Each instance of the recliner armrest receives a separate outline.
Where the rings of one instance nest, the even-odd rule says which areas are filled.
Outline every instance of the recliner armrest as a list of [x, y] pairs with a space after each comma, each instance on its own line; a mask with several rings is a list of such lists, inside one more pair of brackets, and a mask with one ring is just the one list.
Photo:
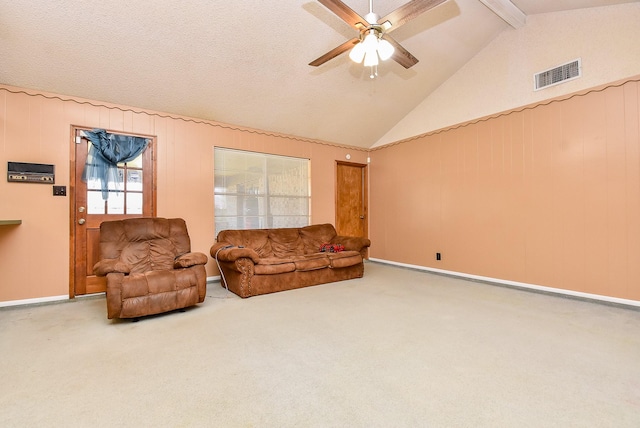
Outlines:
[[94, 265], [93, 270], [94, 274], [98, 276], [105, 276], [109, 273], [118, 273], [129, 274], [131, 270], [131, 266], [123, 262], [119, 259], [102, 259]]
[[205, 265], [208, 261], [208, 257], [204, 253], [198, 252], [190, 252], [177, 257], [174, 261], [174, 269], [190, 267], [196, 265]]

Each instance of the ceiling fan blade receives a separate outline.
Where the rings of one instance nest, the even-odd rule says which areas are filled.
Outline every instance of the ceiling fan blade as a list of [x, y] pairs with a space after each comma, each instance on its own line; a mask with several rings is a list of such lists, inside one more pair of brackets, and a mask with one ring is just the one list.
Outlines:
[[344, 43], [321, 56], [315, 60], [308, 64], [314, 66], [318, 66], [336, 57], [349, 49], [359, 42], [359, 38], [354, 38]]
[[[413, 0], [405, 4], [379, 20], [378, 23], [384, 27], [386, 32], [393, 31], [405, 23], [415, 18], [426, 11], [435, 7], [447, 0]], [[386, 22], [390, 22], [391, 26], [385, 25]]]
[[404, 48], [400, 44], [387, 34], [384, 34], [382, 37], [386, 40], [391, 44], [392, 44], [395, 50], [391, 58], [407, 69], [418, 63], [418, 59], [416, 58]]
[[347, 23], [359, 31], [362, 26], [368, 26], [367, 21], [340, 0], [317, 0], [322, 4]]

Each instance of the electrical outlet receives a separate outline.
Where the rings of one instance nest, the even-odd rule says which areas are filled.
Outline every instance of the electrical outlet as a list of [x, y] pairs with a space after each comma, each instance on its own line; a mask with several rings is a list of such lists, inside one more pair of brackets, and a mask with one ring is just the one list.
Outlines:
[[53, 186], [53, 196], [66, 196], [66, 186]]
[[440, 261], [441, 259], [441, 253], [437, 252], [436, 255], [436, 260]]

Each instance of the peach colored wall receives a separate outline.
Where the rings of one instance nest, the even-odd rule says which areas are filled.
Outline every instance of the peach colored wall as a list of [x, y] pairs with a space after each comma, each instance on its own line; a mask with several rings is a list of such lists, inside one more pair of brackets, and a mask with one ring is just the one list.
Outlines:
[[[413, 265], [632, 300], [640, 299], [640, 78], [566, 99], [538, 105], [380, 148], [371, 152], [370, 219], [371, 257]], [[442, 252], [442, 261], [435, 261], [435, 252]]]
[[[205, 121], [177, 117], [99, 102], [43, 93], [0, 85], [0, 219], [22, 219], [20, 226], [0, 226], [0, 302], [67, 295], [69, 288], [69, 235], [70, 197], [53, 197], [51, 185], [16, 183], [7, 183], [6, 176], [7, 161], [55, 164], [56, 184], [68, 186], [70, 181], [71, 125], [99, 127], [117, 131], [157, 135], [157, 215], [163, 217], [183, 217], [187, 221], [194, 251], [206, 252], [214, 241], [213, 162], [213, 147], [218, 146], [300, 157], [311, 159], [312, 223], [335, 222], [335, 162], [350, 154], [353, 162], [366, 163], [367, 153], [364, 149], [341, 147], [304, 139], [278, 135]], [[208, 276], [217, 275], [212, 262], [207, 265]]]

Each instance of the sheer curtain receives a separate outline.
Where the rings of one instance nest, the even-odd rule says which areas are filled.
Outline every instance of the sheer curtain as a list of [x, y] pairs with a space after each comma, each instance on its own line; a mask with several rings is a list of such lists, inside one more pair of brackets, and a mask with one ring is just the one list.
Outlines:
[[87, 158], [82, 176], [82, 180], [86, 182], [91, 179], [97, 180], [101, 183], [102, 195], [103, 200], [108, 200], [108, 186], [110, 182], [115, 184], [115, 189], [120, 189], [123, 178], [119, 175], [117, 167], [118, 163], [125, 163], [131, 161], [137, 157], [145, 150], [149, 143], [148, 139], [141, 137], [111, 134], [102, 129], [95, 129], [92, 131], [84, 131], [84, 133], [91, 143], [89, 147]]
[[310, 225], [310, 161], [305, 159], [216, 147], [214, 147], [214, 193], [215, 207], [214, 212], [216, 233], [226, 229], [241, 229], [299, 227]]

